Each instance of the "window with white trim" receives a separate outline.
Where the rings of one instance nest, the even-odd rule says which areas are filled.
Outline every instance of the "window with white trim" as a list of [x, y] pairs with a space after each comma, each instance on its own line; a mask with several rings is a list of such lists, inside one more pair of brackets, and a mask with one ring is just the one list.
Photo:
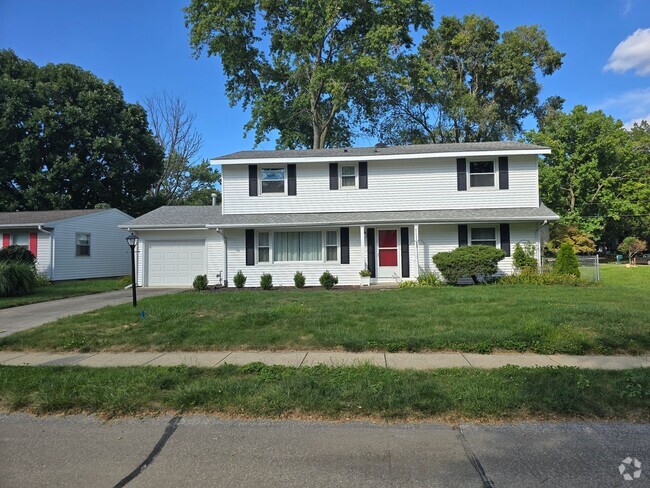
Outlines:
[[87, 233], [76, 233], [76, 256], [90, 256], [90, 240], [91, 234]]
[[12, 235], [12, 244], [15, 245], [22, 247], [26, 249], [29, 249], [29, 243], [30, 237], [28, 233], [18, 233]]
[[357, 165], [340, 165], [340, 188], [357, 188]]
[[258, 232], [258, 262], [270, 262], [270, 240], [268, 232]]
[[496, 165], [494, 160], [483, 160], [479, 161], [468, 161], [469, 188], [492, 188], [496, 186]]
[[338, 261], [338, 231], [326, 231], [326, 261]]
[[273, 232], [273, 258], [274, 262], [290, 261], [322, 261], [322, 231], [307, 231], [305, 232]]
[[285, 181], [286, 179], [286, 167], [268, 167], [266, 168], [261, 168], [260, 170], [261, 194], [284, 194], [286, 185]]
[[471, 227], [470, 230], [470, 245], [484, 245], [496, 247], [497, 245], [497, 233], [495, 227]]

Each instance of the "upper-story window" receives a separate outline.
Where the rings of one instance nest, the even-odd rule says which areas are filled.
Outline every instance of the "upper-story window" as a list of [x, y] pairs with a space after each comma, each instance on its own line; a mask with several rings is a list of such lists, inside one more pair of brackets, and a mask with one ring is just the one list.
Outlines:
[[264, 168], [263, 166], [260, 170], [261, 190], [261, 194], [285, 194], [286, 167]]
[[16, 234], [12, 234], [12, 244], [15, 245], [22, 247], [26, 249], [29, 249], [29, 234], [27, 233], [20, 233]]
[[471, 188], [494, 188], [496, 185], [496, 165], [494, 160], [477, 160], [468, 162], [469, 186]]
[[357, 165], [340, 165], [340, 188], [357, 188]]

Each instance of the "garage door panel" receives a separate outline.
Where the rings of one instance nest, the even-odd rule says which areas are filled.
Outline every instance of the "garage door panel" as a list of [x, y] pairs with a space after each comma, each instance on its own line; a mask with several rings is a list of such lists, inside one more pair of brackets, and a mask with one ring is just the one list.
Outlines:
[[148, 263], [147, 268], [148, 276], [147, 282], [149, 286], [191, 286], [194, 278], [197, 274], [206, 274], [205, 241], [149, 241], [148, 246]]

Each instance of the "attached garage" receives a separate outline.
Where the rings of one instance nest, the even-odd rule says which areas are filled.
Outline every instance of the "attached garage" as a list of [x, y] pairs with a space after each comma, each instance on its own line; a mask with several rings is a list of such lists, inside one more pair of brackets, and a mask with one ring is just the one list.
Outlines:
[[147, 286], [180, 286], [184, 287], [191, 286], [194, 279], [197, 275], [206, 274], [206, 249], [204, 240], [186, 241], [148, 241], [146, 254], [147, 258]]

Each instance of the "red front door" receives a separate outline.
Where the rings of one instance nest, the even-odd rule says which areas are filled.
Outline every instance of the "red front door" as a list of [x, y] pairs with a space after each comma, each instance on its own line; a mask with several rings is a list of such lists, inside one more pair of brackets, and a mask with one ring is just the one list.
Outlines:
[[399, 271], [399, 254], [397, 234], [397, 229], [378, 229], [378, 277], [391, 277]]

